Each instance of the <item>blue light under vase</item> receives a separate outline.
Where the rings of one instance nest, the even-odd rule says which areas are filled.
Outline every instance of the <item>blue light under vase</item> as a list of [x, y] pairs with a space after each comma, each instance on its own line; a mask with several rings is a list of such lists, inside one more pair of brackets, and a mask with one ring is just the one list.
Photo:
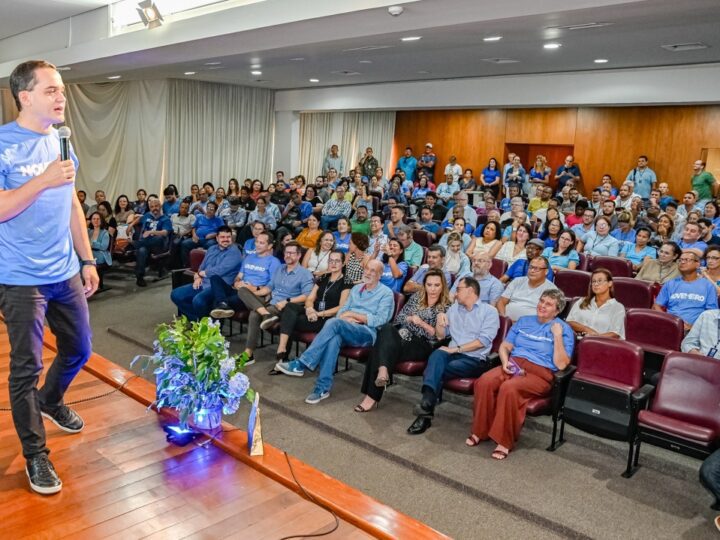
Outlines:
[[201, 409], [193, 413], [193, 418], [192, 425], [199, 429], [210, 431], [220, 428], [222, 422], [223, 410], [222, 405], [209, 409]]

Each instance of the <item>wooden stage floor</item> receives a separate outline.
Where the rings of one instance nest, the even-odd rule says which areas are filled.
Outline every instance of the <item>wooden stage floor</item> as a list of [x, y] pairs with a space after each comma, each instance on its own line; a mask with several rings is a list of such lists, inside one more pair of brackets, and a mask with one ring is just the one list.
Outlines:
[[[335, 522], [329, 513], [298, 494], [283, 452], [265, 444], [265, 456], [252, 458], [247, 455], [246, 436], [241, 430], [229, 431], [205, 447], [192, 443], [182, 448], [167, 443], [160, 424], [168, 418], [146, 409], [155, 392], [152, 383], [135, 377], [120, 392], [72, 406], [85, 418], [86, 426], [82, 433], [71, 435], [61, 431], [49, 421], [45, 423], [52, 460], [65, 485], [59, 494], [47, 497], [29, 491], [21, 449], [8, 412], [0, 411], [0, 508], [3, 512], [0, 537], [9, 539], [30, 538], [214, 538], [275, 539], [290, 535], [315, 534], [329, 530]], [[325, 538], [359, 539], [364, 538], [446, 538], [432, 529], [384, 505], [296, 459], [290, 458], [297, 478], [314, 498], [332, 507], [341, 518], [339, 529]], [[65, 395], [68, 402], [105, 394], [133, 375], [95, 354]], [[0, 321], [0, 407], [8, 407], [9, 345], [5, 326]], [[46, 367], [54, 356], [54, 339], [47, 334], [43, 355]]]

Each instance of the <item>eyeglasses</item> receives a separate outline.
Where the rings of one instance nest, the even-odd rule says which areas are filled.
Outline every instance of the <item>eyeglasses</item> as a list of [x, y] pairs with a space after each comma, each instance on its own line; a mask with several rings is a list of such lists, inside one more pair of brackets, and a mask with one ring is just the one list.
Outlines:
[[720, 260], [720, 256], [705, 256], [706, 260]]
[[529, 268], [529, 270], [534, 271], [542, 271], [548, 269], [545, 267], [541, 267], [530, 265]]
[[604, 280], [592, 280], [591, 283], [593, 285], [599, 285], [604, 283], [608, 283], [608, 280], [602, 279]]
[[678, 259], [680, 263], [688, 263], [699, 262], [698, 259], [694, 258], [680, 258]]

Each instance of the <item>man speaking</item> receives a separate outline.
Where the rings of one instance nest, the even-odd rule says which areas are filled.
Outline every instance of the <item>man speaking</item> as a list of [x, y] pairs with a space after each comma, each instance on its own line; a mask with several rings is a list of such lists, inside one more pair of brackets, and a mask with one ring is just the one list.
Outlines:
[[[87, 233], [83, 210], [73, 188], [78, 161], [71, 149], [62, 160], [60, 138], [53, 124], [64, 123], [66, 100], [61, 76], [54, 66], [44, 61], [28, 61], [17, 66], [10, 76], [10, 87], [19, 112], [17, 120], [0, 127], [0, 251], [3, 260], [0, 275], [0, 308], [6, 324], [11, 345], [9, 387], [13, 421], [21, 442], [31, 489], [43, 495], [60, 492], [63, 485], [48, 458], [43, 416], [66, 432], [77, 433], [84, 427], [83, 420], [63, 402], [64, 393], [91, 353], [91, 332], [86, 298], [94, 293], [98, 285], [98, 277]], [[42, 372], [43, 326], [46, 316], [50, 328], [57, 338], [57, 356], [47, 373], [43, 387], [38, 389], [39, 376]]]

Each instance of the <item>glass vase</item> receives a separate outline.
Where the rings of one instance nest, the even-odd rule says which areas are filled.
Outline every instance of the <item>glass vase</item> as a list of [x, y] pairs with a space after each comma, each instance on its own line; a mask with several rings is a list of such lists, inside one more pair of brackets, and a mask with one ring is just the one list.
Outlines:
[[222, 406], [210, 409], [201, 409], [193, 413], [192, 425], [199, 430], [212, 431], [219, 429], [222, 423], [222, 419], [223, 413]]

